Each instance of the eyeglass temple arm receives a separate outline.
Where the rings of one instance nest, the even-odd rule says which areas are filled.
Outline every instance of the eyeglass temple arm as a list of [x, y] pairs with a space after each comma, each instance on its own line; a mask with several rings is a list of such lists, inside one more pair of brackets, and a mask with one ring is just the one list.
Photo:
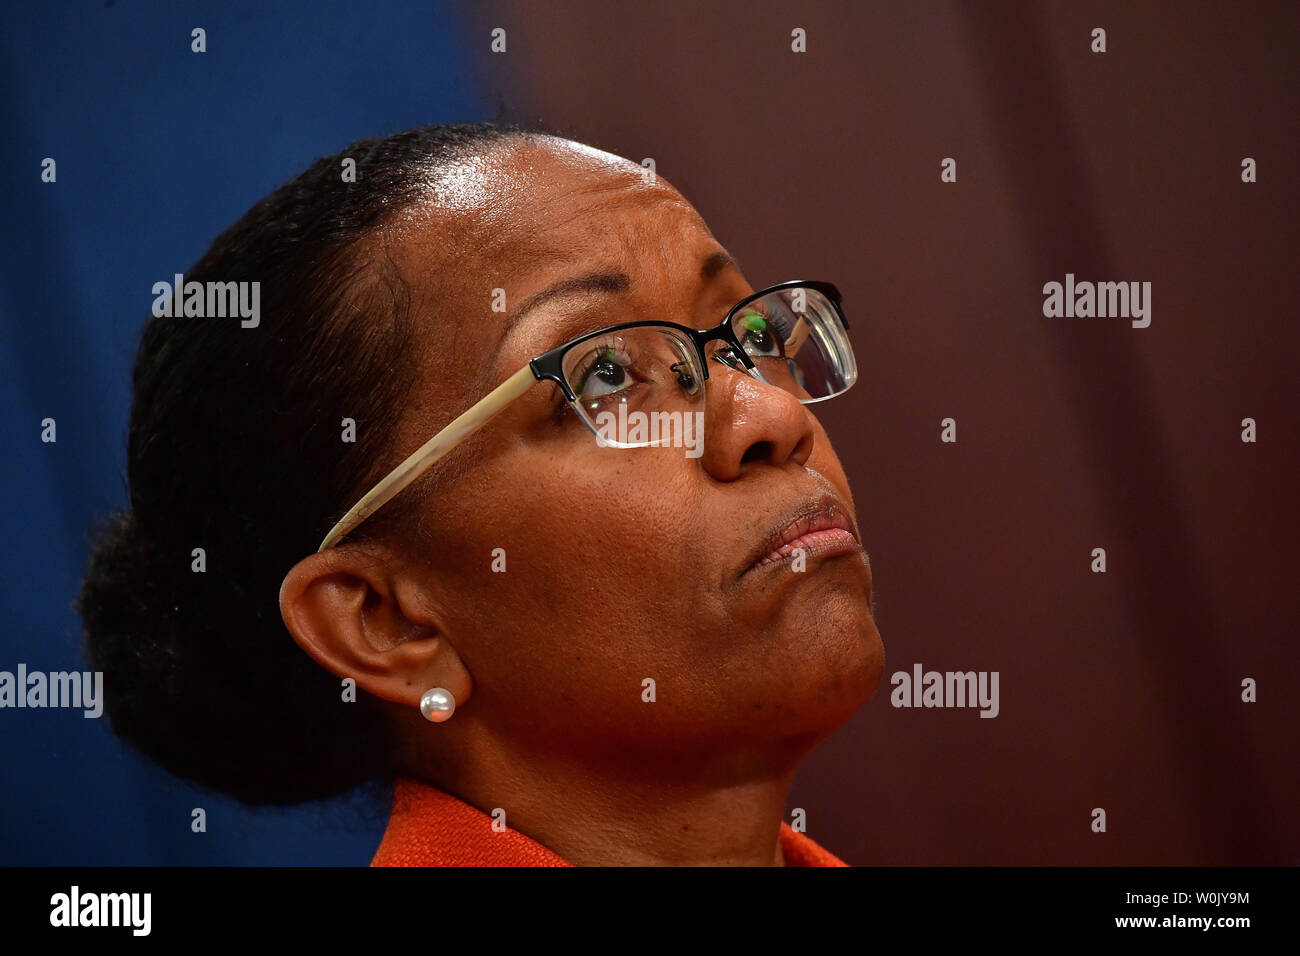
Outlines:
[[527, 390], [538, 378], [530, 363], [521, 368], [469, 409], [456, 418], [413, 453], [361, 498], [332, 528], [321, 543], [318, 552], [327, 550], [353, 530], [363, 521], [409, 485], [469, 435], [487, 423]]

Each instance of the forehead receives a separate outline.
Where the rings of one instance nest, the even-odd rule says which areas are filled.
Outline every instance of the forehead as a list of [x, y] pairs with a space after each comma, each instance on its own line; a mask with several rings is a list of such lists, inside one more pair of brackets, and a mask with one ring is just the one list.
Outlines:
[[495, 289], [503, 289], [509, 298], [523, 297], [560, 275], [588, 265], [616, 264], [634, 276], [668, 272], [700, 258], [700, 250], [717, 246], [699, 214], [669, 183], [627, 159], [564, 140], [532, 138], [505, 140], [481, 154], [453, 162], [430, 178], [423, 198], [384, 233], [409, 279], [419, 284], [436, 276], [443, 293], [477, 296], [487, 303]]

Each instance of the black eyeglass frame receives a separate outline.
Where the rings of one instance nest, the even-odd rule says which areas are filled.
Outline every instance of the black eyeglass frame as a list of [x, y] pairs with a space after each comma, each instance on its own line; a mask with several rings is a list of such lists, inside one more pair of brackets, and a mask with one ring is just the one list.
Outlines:
[[823, 294], [831, 303], [839, 320], [847, 333], [849, 324], [842, 307], [842, 297], [838, 288], [830, 282], [814, 280], [790, 280], [763, 289], [751, 294], [732, 306], [719, 324], [711, 329], [699, 330], [677, 323], [661, 320], [641, 320], [608, 326], [573, 339], [532, 359], [529, 364], [536, 378], [552, 381], [559, 386], [570, 404], [579, 401], [567, 380], [563, 368], [564, 357], [574, 348], [592, 339], [627, 329], [651, 327], [667, 327], [675, 329], [687, 336], [695, 345], [706, 381], [710, 375], [705, 347], [714, 340], [721, 339], [731, 346], [734, 354], [741, 359], [747, 370], [754, 371], [756, 367], [735, 332], [733, 321], [736, 315], [748, 305], [773, 293], [793, 288], [810, 288]]

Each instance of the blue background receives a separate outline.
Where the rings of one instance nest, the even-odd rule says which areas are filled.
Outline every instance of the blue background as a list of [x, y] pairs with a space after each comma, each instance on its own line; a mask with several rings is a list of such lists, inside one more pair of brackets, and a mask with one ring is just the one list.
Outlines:
[[[494, 119], [463, 67], [465, 25], [438, 4], [321, 1], [262, 10], [248, 4], [9, 4], [0, 15], [6, 218], [1, 309], [6, 333], [0, 353], [0, 426], [4, 435], [5, 533], [0, 670], [85, 670], [73, 606], [93, 522], [126, 501], [123, 479], [130, 368], [137, 336], [152, 302], [151, 285], [187, 270], [217, 235], [259, 199], [322, 155], [334, 153], [356, 139], [429, 123]], [[383, 817], [356, 815], [348, 802], [258, 813], [179, 783], [117, 742], [105, 718], [88, 721], [78, 709], [0, 711], [0, 864], [366, 864], [382, 833]], [[57, 421], [57, 443], [42, 443], [40, 421], [49, 416]], [[207, 832], [191, 833], [191, 809], [207, 810]], [[190, 30], [205, 28], [207, 52], [192, 53]], [[57, 183], [40, 181], [45, 156], [57, 161]]]

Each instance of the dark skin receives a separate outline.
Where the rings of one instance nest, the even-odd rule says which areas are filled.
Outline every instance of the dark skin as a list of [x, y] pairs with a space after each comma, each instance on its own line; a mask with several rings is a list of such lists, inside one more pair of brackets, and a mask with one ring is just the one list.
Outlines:
[[[351, 541], [301, 560], [285, 579], [280, 606], [292, 636], [323, 666], [386, 702], [402, 752], [398, 772], [427, 781], [486, 811], [503, 807], [508, 824], [578, 865], [782, 865], [779, 830], [791, 781], [804, 756], [867, 701], [883, 673], [883, 647], [872, 616], [870, 567], [864, 550], [808, 559], [805, 573], [784, 561], [747, 571], [753, 550], [801, 503], [829, 493], [844, 507], [861, 542], [847, 479], [820, 423], [794, 396], [710, 359], [703, 455], [692, 459], [679, 448], [602, 449], [567, 407], [556, 416], [558, 388], [540, 382], [402, 495], [421, 495], [419, 531], [378, 541]], [[400, 424], [391, 467], [541, 351], [600, 326], [655, 317], [706, 329], [752, 289], [692, 207], [667, 183], [625, 160], [556, 138], [515, 138], [440, 178], [423, 201], [375, 237], [414, 290], [422, 377]], [[418, 711], [421, 694], [435, 685], [452, 691], [458, 706], [451, 720], [432, 725]], [[604, 278], [518, 313], [529, 298], [559, 282], [594, 275]], [[492, 311], [493, 289], [505, 289], [507, 313]], [[506, 572], [492, 572], [493, 551], [504, 548]], [[655, 702], [643, 700], [645, 678], [655, 680]]]

